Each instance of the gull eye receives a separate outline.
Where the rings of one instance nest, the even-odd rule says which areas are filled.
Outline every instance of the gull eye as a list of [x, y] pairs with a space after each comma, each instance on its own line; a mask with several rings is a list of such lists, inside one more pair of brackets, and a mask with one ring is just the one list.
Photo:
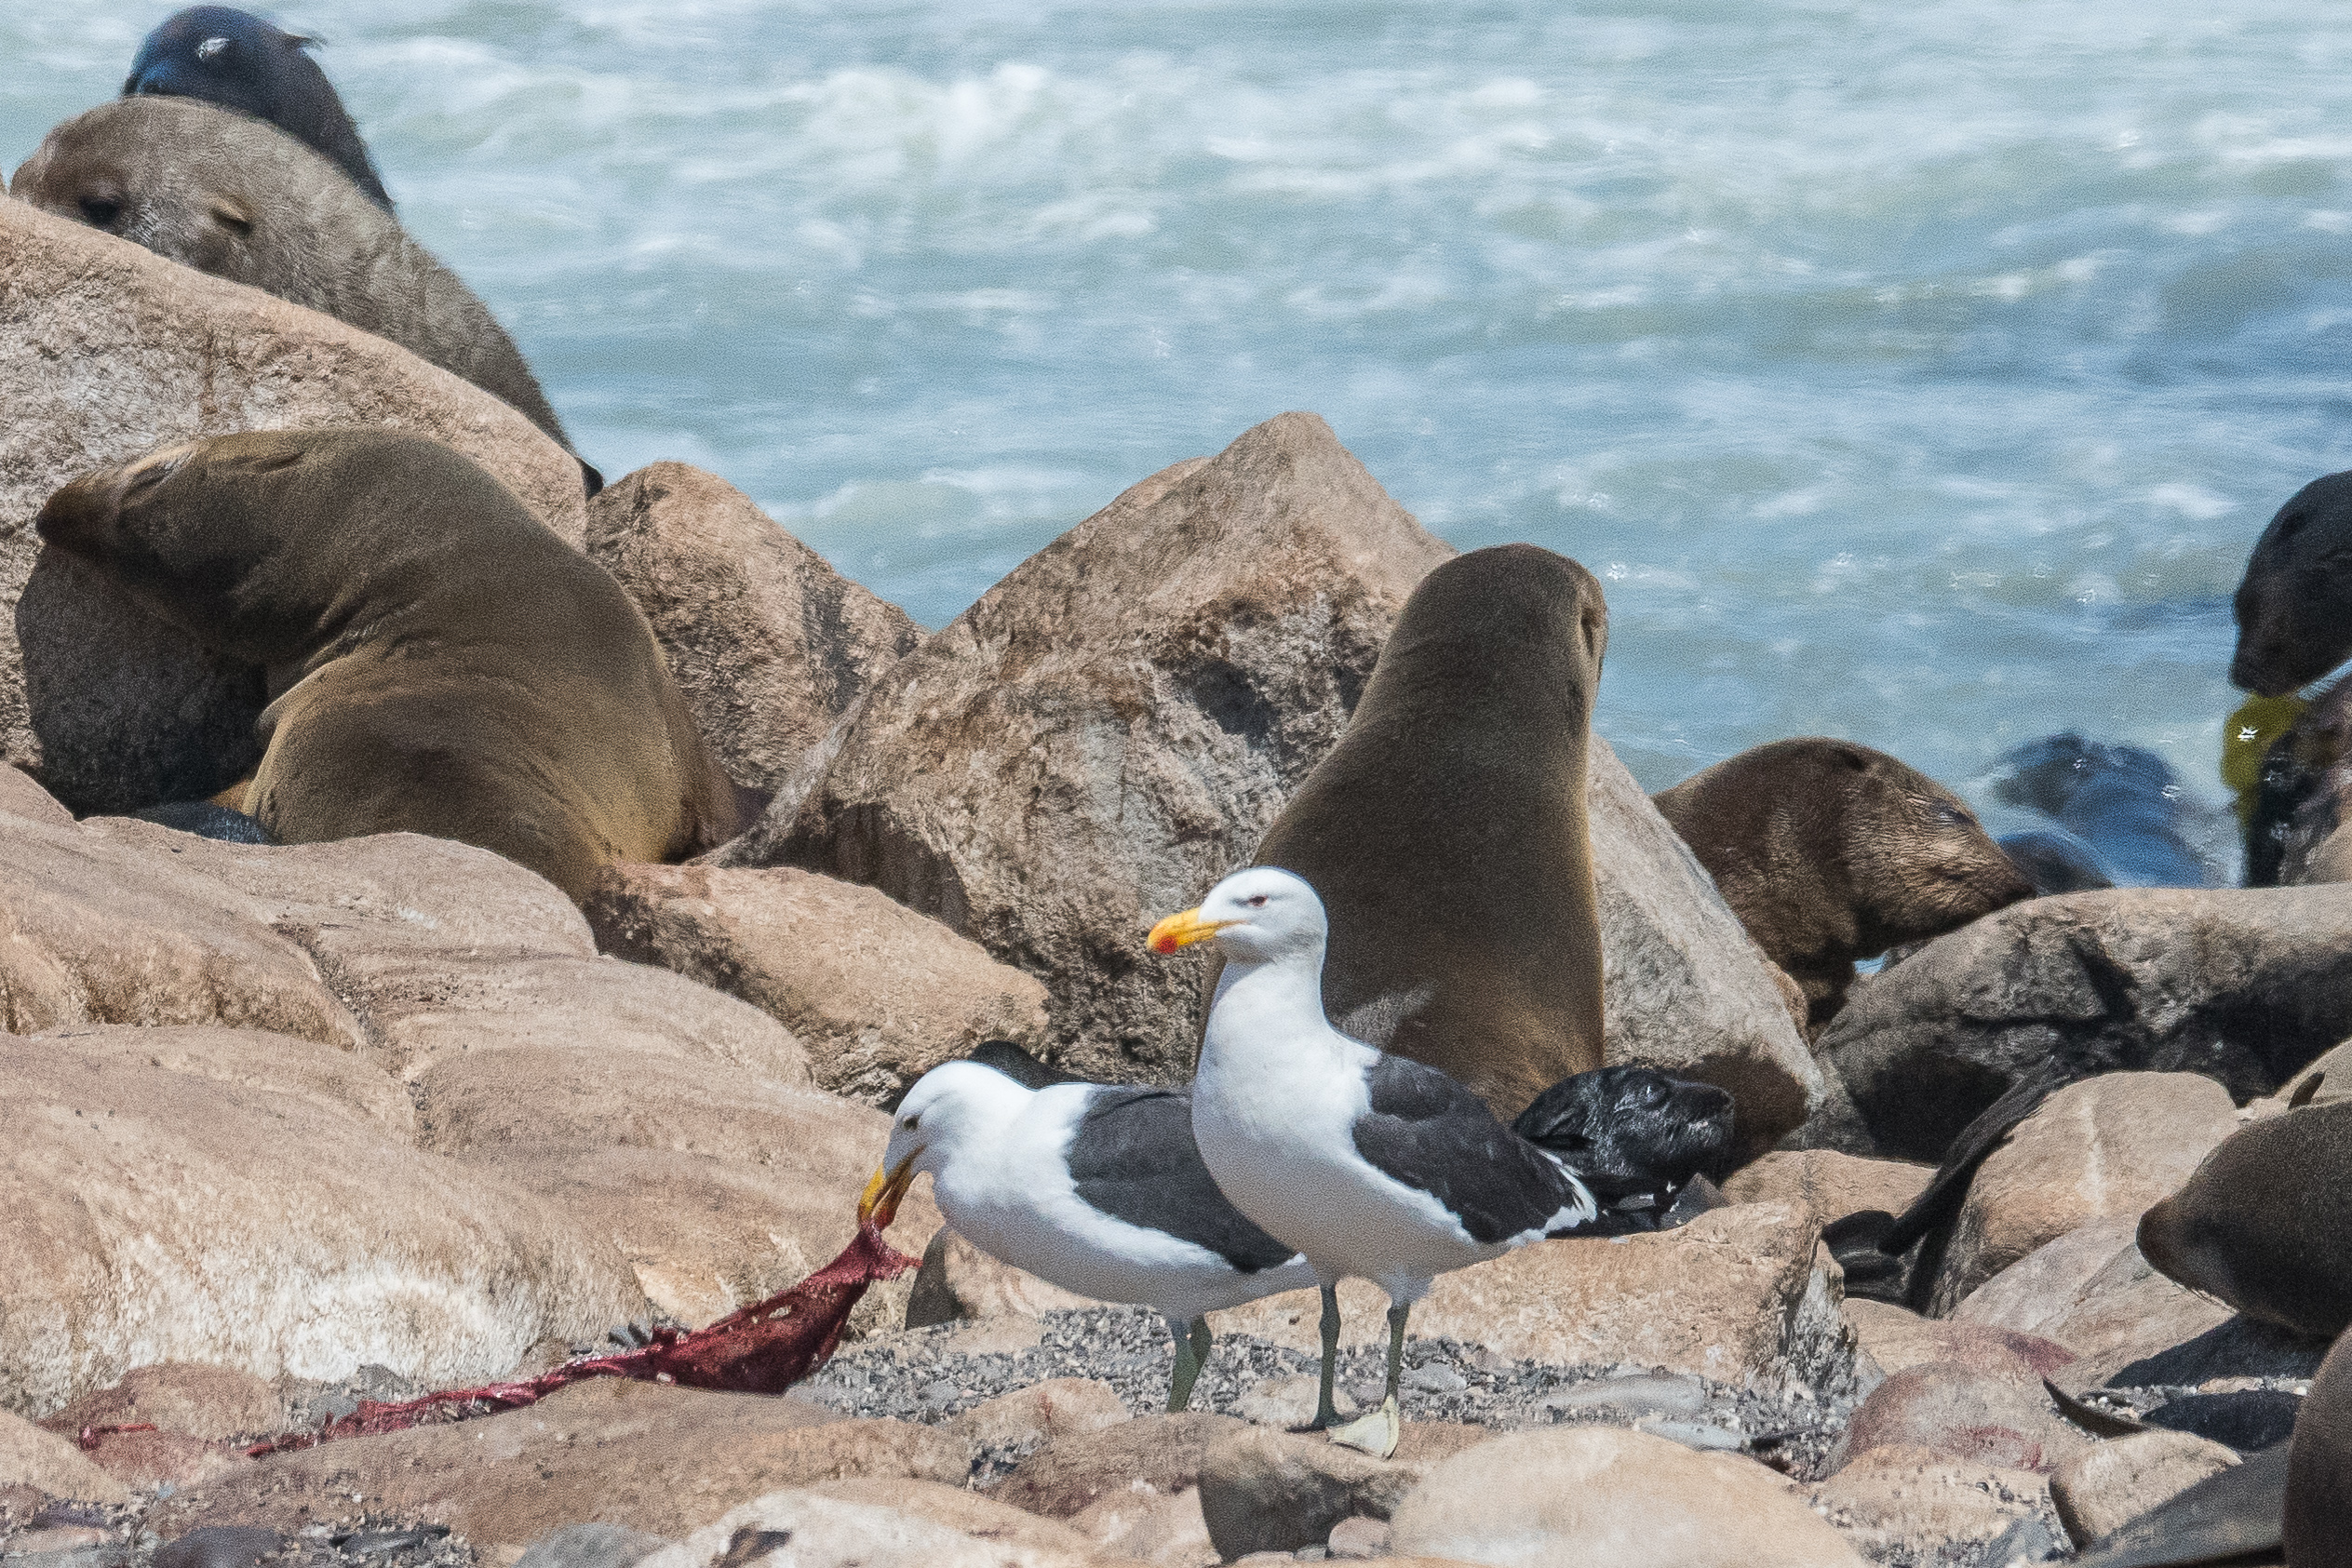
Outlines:
[[78, 208], [87, 222], [101, 229], [111, 227], [120, 217], [123, 204], [120, 200], [105, 194], [85, 194], [79, 198]]
[[1268, 895], [1258, 894], [1250, 897], [1244, 901], [1247, 906], [1253, 908], [1262, 908], [1269, 903]]
[[908, 1130], [917, 1130], [920, 1122], [920, 1113], [905, 1117], [902, 1125]]

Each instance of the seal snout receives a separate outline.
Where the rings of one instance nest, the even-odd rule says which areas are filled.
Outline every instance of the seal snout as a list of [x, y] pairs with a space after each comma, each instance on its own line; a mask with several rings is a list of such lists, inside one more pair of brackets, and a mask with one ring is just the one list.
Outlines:
[[68, 550], [92, 551], [102, 547], [112, 537], [125, 502], [138, 492], [160, 483], [183, 467], [203, 443], [192, 440], [167, 448], [127, 464], [98, 470], [74, 480], [52, 494], [34, 519], [34, 530], [45, 543]]

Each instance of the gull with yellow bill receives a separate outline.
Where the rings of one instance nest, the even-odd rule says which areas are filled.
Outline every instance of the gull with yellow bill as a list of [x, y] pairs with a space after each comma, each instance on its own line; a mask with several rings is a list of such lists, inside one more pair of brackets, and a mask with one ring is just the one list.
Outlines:
[[1336, 1282], [1351, 1275], [1376, 1283], [1390, 1296], [1386, 1400], [1379, 1410], [1331, 1433], [1334, 1440], [1386, 1457], [1401, 1439], [1398, 1394], [1406, 1317], [1438, 1274], [1487, 1260], [1523, 1244], [1593, 1226], [1598, 1205], [1585, 1183], [1556, 1158], [1499, 1123], [1478, 1096], [1437, 1068], [1380, 1052], [1333, 1029], [1324, 1011], [1321, 982], [1328, 926], [1320, 898], [1304, 878], [1273, 867], [1253, 867], [1224, 878], [1199, 907], [1159, 922], [1148, 942], [1161, 955], [1211, 940], [1224, 959], [1191, 1093], [1191, 1129], [1207, 1173], [1239, 1213], [1304, 1256], [1322, 1290], [1322, 1370], [1317, 1427], [1336, 1423], [1333, 1385], [1339, 1320]]
[[1072, 1082], [1034, 1090], [979, 1062], [955, 1062], [934, 1068], [911, 1087], [898, 1109], [881, 1164], [860, 1200], [860, 1218], [886, 1226], [916, 1174], [932, 1174], [934, 1199], [950, 1226], [982, 1251], [1060, 1287], [1098, 1300], [1148, 1305], [1163, 1312], [1175, 1337], [1176, 1365], [1167, 1409], [1183, 1411], [1212, 1343], [1203, 1314], [1314, 1282], [1305, 1260], [1242, 1215], [1219, 1192], [1194, 1146], [1189, 1099], [1178, 1091]]

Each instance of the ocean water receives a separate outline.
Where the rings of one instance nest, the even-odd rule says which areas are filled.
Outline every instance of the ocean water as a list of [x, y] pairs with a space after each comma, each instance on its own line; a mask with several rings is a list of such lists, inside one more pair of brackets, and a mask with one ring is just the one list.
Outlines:
[[[1578, 557], [1605, 579], [1613, 624], [1596, 724], [1649, 787], [1771, 737], [1830, 732], [1884, 747], [1979, 798], [2002, 748], [2062, 728], [2155, 747], [2213, 801], [2234, 585], [2254, 536], [2288, 493], [2352, 458], [2352, 11], [2275, 0], [2093, 0], [2065, 7], [1991, 0], [1620, 0], [1615, 4], [844, 0], [825, 6], [692, 0], [316, 0], [271, 13], [315, 34], [410, 228], [493, 304], [587, 453], [610, 476], [668, 456], [721, 473], [852, 575], [934, 626], [1130, 482], [1287, 408], [1318, 410], [1404, 505], [1460, 547], [1526, 539]], [[140, 36], [172, 7], [106, 0], [10, 0], [0, 18], [0, 152], [11, 169], [52, 124], [113, 94]]]

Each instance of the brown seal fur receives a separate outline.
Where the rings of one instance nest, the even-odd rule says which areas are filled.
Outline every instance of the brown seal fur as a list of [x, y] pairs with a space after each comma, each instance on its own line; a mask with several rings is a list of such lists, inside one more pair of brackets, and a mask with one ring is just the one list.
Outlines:
[[2293, 1568], [2352, 1568], [2352, 1333], [2346, 1333], [2332, 1347], [2298, 1413], [2291, 1449], [2283, 1529], [2286, 1561]]
[[2286, 886], [2352, 880], [2352, 811], [2346, 809], [2352, 802], [2352, 677], [2339, 680], [2301, 713], [2264, 754], [2246, 825], [2246, 886]]
[[2138, 1226], [2138, 1247], [2151, 1264], [2172, 1280], [2226, 1302], [2245, 1315], [2314, 1337], [2332, 1338], [2352, 1325], [2352, 1101], [2338, 1101], [2261, 1119], [2230, 1135], [2208, 1156], [2183, 1187], [2144, 1213]]
[[540, 872], [579, 900], [606, 864], [676, 860], [714, 846], [733, 826], [732, 789], [708, 753], [639, 610], [605, 570], [562, 543], [488, 473], [462, 455], [424, 437], [376, 429], [244, 433], [185, 444], [74, 481], [51, 497], [35, 520], [45, 543], [95, 565], [141, 605], [228, 657], [265, 667], [274, 699], [259, 723], [264, 752], [241, 804], [284, 844], [406, 830], [477, 844]]
[[1817, 1034], [1842, 1006], [1858, 960], [1942, 933], [2033, 893], [2032, 886], [1958, 797], [1889, 755], [1842, 740], [1807, 738], [1771, 743], [1740, 754], [1652, 797], [1660, 812], [1694, 852], [1757, 945], [1806, 993], [1809, 1028]]
[[2322, 476], [2303, 488], [2279, 509], [2252, 549], [2232, 607], [2239, 634], [2229, 673], [2234, 685], [2264, 696], [2280, 696], [2321, 677], [2352, 654], [2352, 471]]
[[1554, 1082], [1603, 1065], [1601, 950], [1586, 807], [1588, 726], [1606, 637], [1606, 609], [1599, 584], [1580, 565], [1536, 546], [1512, 544], [1476, 551], [1437, 567], [1410, 596], [1340, 742], [1310, 775], [1259, 845], [1257, 861], [1303, 875], [1322, 896], [1330, 924], [1324, 984], [1326, 1010], [1342, 1031], [1444, 1070], [1472, 1088], [1506, 1122]]
[[561, 423], [512, 341], [477, 297], [329, 159], [266, 122], [191, 99], [141, 96], [101, 105], [55, 128], [12, 177], [12, 194], [206, 273], [244, 283], [391, 341], [505, 401], [570, 450]]

